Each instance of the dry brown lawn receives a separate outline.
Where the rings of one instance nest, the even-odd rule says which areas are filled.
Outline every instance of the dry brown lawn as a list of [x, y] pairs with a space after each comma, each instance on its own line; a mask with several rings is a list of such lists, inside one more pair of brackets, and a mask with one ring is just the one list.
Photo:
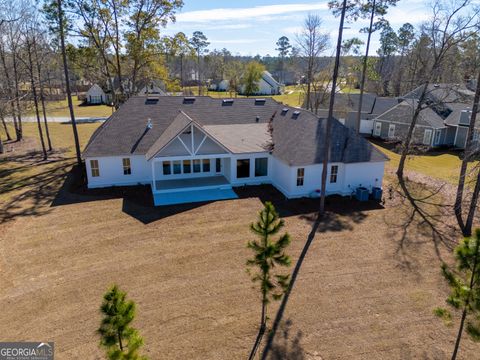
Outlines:
[[[99, 338], [96, 333], [100, 320], [99, 307], [102, 296], [110, 284], [118, 283], [138, 305], [136, 324], [145, 341], [144, 352], [153, 359], [246, 359], [255, 338], [260, 308], [259, 296], [245, 271], [245, 260], [250, 254], [245, 245], [252, 236], [248, 228], [262, 206], [261, 200], [273, 199], [286, 222], [285, 229], [292, 235], [293, 241], [289, 249], [295, 263], [312, 229], [314, 204], [308, 201], [285, 201], [268, 188], [261, 199], [243, 190], [241, 199], [200, 205], [158, 209], [145, 206], [142, 191], [125, 193], [82, 192], [71, 194], [69, 184], [63, 186], [72, 160], [61, 160], [46, 164], [17, 159], [0, 162], [0, 306], [2, 313], [0, 340], [55, 341], [57, 359], [103, 359], [103, 353], [98, 347]], [[448, 327], [433, 315], [433, 308], [443, 305], [449, 291], [440, 273], [441, 259], [451, 261], [449, 246], [439, 242], [437, 254], [429, 230], [412, 223], [402, 243], [402, 227], [409, 210], [396, 196], [382, 207], [335, 199], [330, 202], [328, 216], [319, 226], [299, 273], [284, 314], [282, 329], [277, 335], [274, 348], [283, 359], [324, 359], [449, 359], [458, 323], [456, 315], [453, 327]], [[460, 359], [480, 359], [479, 346], [465, 337], [460, 351]], [[20, 166], [35, 168], [15, 175], [5, 170]], [[278, 304], [269, 309], [270, 318], [274, 317]], [[26, 180], [33, 172], [38, 176]], [[19, 189], [11, 182], [23, 185]]]

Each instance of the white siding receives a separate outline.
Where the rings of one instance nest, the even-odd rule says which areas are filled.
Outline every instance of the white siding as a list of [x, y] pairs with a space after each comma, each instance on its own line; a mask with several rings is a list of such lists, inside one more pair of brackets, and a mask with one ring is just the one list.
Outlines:
[[[351, 194], [354, 189], [360, 186], [366, 186], [370, 191], [372, 187], [382, 185], [384, 166], [384, 162], [370, 162], [366, 163], [356, 163], [352, 164], [334, 163], [329, 164], [327, 176], [327, 194], [334, 194], [347, 195]], [[313, 192], [321, 189], [322, 164], [304, 166], [304, 182], [303, 186], [297, 186], [297, 169], [302, 167], [289, 166], [277, 159], [273, 159], [274, 166], [272, 178], [272, 184], [285, 195], [290, 198], [308, 196]], [[333, 164], [338, 166], [337, 183], [330, 183], [331, 168]]]
[[381, 187], [382, 185], [382, 181], [384, 173], [384, 162], [371, 162], [367, 163], [359, 163], [345, 164], [344, 191], [346, 193], [350, 193], [356, 188], [360, 186], [366, 187], [370, 190], [374, 186]]
[[[305, 169], [303, 186], [297, 186], [297, 166], [290, 166], [266, 153], [258, 153], [225, 155], [223, 154], [206, 156], [197, 158], [210, 158], [210, 172], [193, 173], [193, 164], [191, 174], [172, 174], [167, 176], [163, 175], [162, 162], [155, 162], [155, 180], [210, 176], [215, 176], [215, 157], [222, 158], [222, 173], [233, 186], [238, 186], [271, 183], [288, 198], [308, 196], [314, 191], [321, 188], [322, 165], [318, 164], [302, 167]], [[143, 155], [131, 156], [85, 158], [89, 188], [127, 185], [148, 184], [152, 182], [152, 173], [151, 162], [147, 161]], [[329, 164], [329, 169], [327, 177], [327, 194], [333, 194], [350, 195], [359, 185], [370, 189], [375, 186], [381, 187], [384, 171], [384, 162], [369, 162], [348, 164], [338, 163]], [[250, 159], [250, 176], [246, 178], [237, 178], [237, 159]], [[268, 157], [268, 171], [267, 176], [255, 177], [255, 159]], [[91, 177], [90, 160], [98, 160], [100, 177]], [[126, 157], [130, 158], [132, 175], [124, 175], [122, 161]], [[330, 183], [330, 173], [332, 165], [338, 165], [337, 183]], [[179, 157], [171, 157], [164, 160], [175, 160]]]
[[271, 156], [272, 162], [272, 182], [274, 186], [286, 196], [288, 197], [291, 191], [293, 183], [293, 177], [294, 175], [291, 167], [279, 160]]
[[105, 92], [96, 84], [95, 84], [87, 91], [86, 96], [87, 102], [90, 103], [95, 104], [106, 103], [107, 101]]
[[[152, 176], [150, 163], [146, 160], [144, 155], [138, 155], [134, 156], [103, 157], [85, 158], [87, 174], [89, 188], [102, 187], [106, 187], [114, 185], [120, 186], [127, 185], [133, 185], [151, 183]], [[98, 160], [100, 177], [94, 177], [91, 176], [90, 160]], [[130, 158], [131, 168], [131, 175], [124, 175], [123, 172], [122, 158]]]

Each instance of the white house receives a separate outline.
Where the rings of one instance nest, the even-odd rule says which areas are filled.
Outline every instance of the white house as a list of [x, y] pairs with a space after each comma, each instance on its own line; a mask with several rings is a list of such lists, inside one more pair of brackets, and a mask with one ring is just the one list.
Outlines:
[[93, 84], [87, 92], [86, 95], [86, 100], [88, 104], [105, 104], [109, 101], [108, 100], [107, 96], [103, 89], [97, 84]]
[[212, 83], [209, 87], [210, 90], [215, 91], [225, 91], [229, 90], [230, 85], [229, 81], [224, 79], [216, 83]]
[[[260, 80], [258, 84], [258, 90], [255, 95], [276, 95], [281, 94], [283, 90], [283, 86], [273, 78], [273, 77], [268, 71], [264, 71]], [[241, 85], [239, 90], [240, 93], [244, 93], [245, 89], [245, 85]]]
[[[210, 97], [187, 97], [173, 96], [156, 98], [133, 96], [115, 112], [92, 136], [83, 154], [86, 164], [89, 188], [146, 184], [151, 186], [155, 204], [159, 205], [220, 199], [237, 197], [232, 187], [253, 184], [272, 184], [288, 198], [309, 196], [320, 188], [323, 155], [326, 150], [324, 145], [325, 119], [320, 119], [310, 112], [289, 107], [270, 99], [214, 99]], [[381, 187], [386, 157], [368, 142], [334, 119], [332, 127], [327, 189], [328, 194], [349, 195], [359, 187], [365, 187], [371, 191], [373, 187]]]

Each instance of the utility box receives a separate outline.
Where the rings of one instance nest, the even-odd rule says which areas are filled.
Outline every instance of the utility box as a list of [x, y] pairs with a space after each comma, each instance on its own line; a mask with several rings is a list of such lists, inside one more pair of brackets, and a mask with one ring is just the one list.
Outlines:
[[381, 188], [377, 187], [373, 187], [371, 196], [373, 200], [377, 201], [381, 201], [383, 193], [383, 190]]
[[356, 197], [358, 201], [364, 202], [369, 200], [369, 192], [367, 188], [363, 187], [358, 187], [356, 190]]

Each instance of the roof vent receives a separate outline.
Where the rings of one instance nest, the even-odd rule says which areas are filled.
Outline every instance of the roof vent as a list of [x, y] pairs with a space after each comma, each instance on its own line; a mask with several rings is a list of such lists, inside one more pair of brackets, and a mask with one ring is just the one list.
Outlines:
[[194, 97], [184, 97], [183, 103], [186, 104], [193, 104], [195, 102], [196, 98]]
[[287, 113], [289, 109], [287, 108], [283, 108], [281, 112], [281, 115], [285, 116]]
[[146, 101], [145, 99], [145, 104], [148, 105], [157, 104], [159, 100], [158, 98], [154, 97], [147, 97]]
[[256, 99], [255, 100], [255, 105], [264, 105], [266, 101], [266, 99], [264, 98], [258, 98]]
[[258, 123], [260, 119], [260, 117], [258, 116], [256, 116], [256, 123]]
[[147, 120], [147, 129], [152, 129], [153, 125], [150, 118]]
[[292, 115], [292, 119], [297, 119], [299, 117], [300, 113], [300, 111], [296, 110], [298, 111], [294, 111]]
[[232, 99], [223, 99], [222, 102], [222, 106], [229, 106], [233, 105], [234, 100]]

